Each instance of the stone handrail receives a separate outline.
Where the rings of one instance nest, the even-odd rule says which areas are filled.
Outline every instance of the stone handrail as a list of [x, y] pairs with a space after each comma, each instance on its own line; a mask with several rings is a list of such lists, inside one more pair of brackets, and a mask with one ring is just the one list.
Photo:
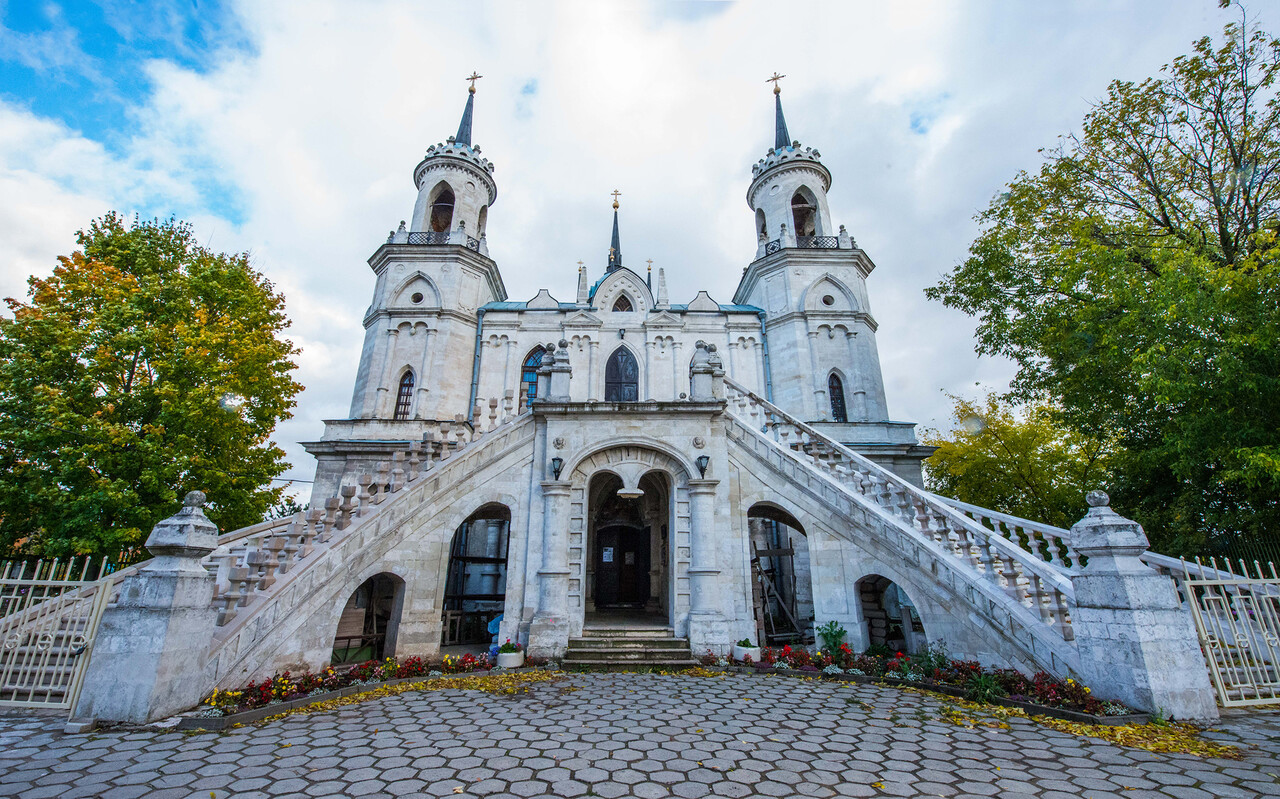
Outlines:
[[1067, 571], [1060, 565], [1046, 561], [990, 530], [943, 501], [827, 436], [726, 377], [725, 384], [729, 411], [748, 428], [807, 462], [865, 505], [902, 523], [906, 528], [936, 544], [957, 563], [1004, 591], [1011, 599], [1037, 615], [1041, 623], [1057, 631], [1065, 641], [1071, 641], [1070, 610], [1074, 603], [1074, 590]]
[[[340, 496], [327, 499], [323, 509], [315, 508], [280, 519], [270, 520], [220, 536], [218, 547], [204, 561], [204, 567], [215, 575], [214, 604], [219, 610], [217, 625], [222, 628], [272, 590], [272, 586], [319, 551], [326, 550], [335, 542], [346, 537], [393, 495], [469, 455], [494, 434], [526, 418], [527, 410], [515, 408], [513, 396], [507, 396], [500, 415], [498, 399], [477, 403], [471, 424], [459, 416], [451, 427], [447, 422], [427, 431], [422, 442], [411, 442], [407, 450], [394, 453], [392, 460], [378, 463], [373, 473], [358, 474], [355, 485], [342, 485]], [[487, 428], [482, 428], [486, 404], [489, 410]]]
[[1068, 570], [1078, 568], [1081, 564], [1080, 556], [1071, 548], [1069, 534], [1065, 529], [980, 507], [951, 498], [935, 494], [936, 499], [954, 508], [985, 527], [1049, 563], [1054, 563]]

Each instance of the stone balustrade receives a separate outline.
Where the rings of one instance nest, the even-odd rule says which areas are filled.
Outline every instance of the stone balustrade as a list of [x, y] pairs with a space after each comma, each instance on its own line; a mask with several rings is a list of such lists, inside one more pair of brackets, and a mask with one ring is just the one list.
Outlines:
[[[1056, 631], [1066, 642], [1074, 639], [1070, 618], [1075, 595], [1065, 566], [1020, 546], [1018, 540], [986, 527], [937, 496], [923, 490], [786, 413], [734, 381], [725, 378], [728, 411], [746, 427], [790, 453], [874, 509], [930, 541], [969, 572], [1000, 588], [1009, 598], [1031, 611], [1044, 625]], [[1071, 551], [1063, 537], [1044, 530], [1033, 540], [1048, 549]]]

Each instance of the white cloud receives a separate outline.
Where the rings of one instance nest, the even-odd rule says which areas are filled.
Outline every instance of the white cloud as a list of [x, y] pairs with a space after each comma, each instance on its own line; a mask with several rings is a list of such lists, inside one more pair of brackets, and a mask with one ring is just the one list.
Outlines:
[[[0, 288], [13, 295], [30, 272], [47, 272], [55, 255], [70, 250], [73, 231], [110, 207], [193, 218], [201, 240], [226, 251], [244, 249], [288, 297], [294, 338], [304, 349], [299, 378], [306, 386], [296, 418], [278, 431], [302, 477], [312, 464], [295, 442], [320, 436], [322, 419], [346, 415], [372, 279], [364, 261], [413, 206], [411, 171], [427, 146], [453, 133], [465, 98], [464, 74], [482, 72], [473, 138], [496, 163], [499, 198], [489, 219], [489, 243], [513, 299], [528, 298], [544, 285], [561, 298], [572, 296], [579, 257], [598, 276], [608, 248], [610, 189], [622, 189], [622, 241], [627, 263], [666, 266], [673, 301], [705, 288], [726, 302], [756, 246], [744, 197], [752, 165], [772, 142], [772, 97], [763, 79], [775, 69], [788, 74], [783, 95], [792, 136], [820, 149], [835, 178], [830, 208], [879, 265], [870, 283], [891, 410], [895, 418], [945, 423], [947, 391], [972, 393], [975, 383], [1000, 387], [1013, 372], [1007, 364], [974, 356], [971, 320], [923, 299], [922, 290], [963, 257], [976, 228], [971, 218], [1017, 170], [1038, 165], [1037, 149], [1073, 127], [1112, 77], [1144, 78], [1231, 17], [1200, 0], [1127, 4], [923, 3], [733, 4], [716, 13], [663, 17], [670, 6], [611, 3], [483, 3], [445, 8], [408, 1], [376, 3], [242, 3], [238, 20], [253, 49], [214, 54], [200, 74], [162, 61], [148, 65], [153, 94], [131, 112], [136, 124], [119, 156], [61, 126], [0, 103]], [[925, 132], [912, 132], [912, 114], [930, 114]]]

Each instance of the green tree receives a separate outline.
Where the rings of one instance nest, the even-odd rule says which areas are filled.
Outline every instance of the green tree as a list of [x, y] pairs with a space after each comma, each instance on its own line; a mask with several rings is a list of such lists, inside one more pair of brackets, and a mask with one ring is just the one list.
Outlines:
[[1045, 404], [1034, 404], [1017, 413], [1014, 407], [991, 394], [982, 403], [953, 396], [955, 428], [949, 433], [926, 429], [922, 441], [938, 448], [926, 462], [925, 481], [929, 490], [967, 503], [1068, 528], [1086, 512], [1085, 493], [1108, 481], [1111, 450], [1106, 443], [1080, 435], [1058, 422], [1054, 409]]
[[1152, 78], [1138, 83], [1116, 81], [1086, 116], [1080, 133], [1064, 137], [1036, 174], [1020, 173], [979, 218], [983, 228], [968, 257], [926, 295], [979, 318], [977, 351], [1010, 357], [1020, 366], [1011, 396], [1024, 401], [1048, 397], [1060, 407], [1067, 425], [1081, 434], [1117, 442], [1114, 504], [1144, 523], [1156, 548], [1175, 553], [1203, 551], [1234, 532], [1265, 539], [1280, 530], [1280, 283], [1277, 213], [1280, 202], [1280, 107], [1274, 86], [1280, 70], [1280, 41], [1245, 25], [1231, 24], [1218, 44], [1206, 36]]
[[6, 299], [13, 318], [0, 318], [0, 548], [13, 552], [45, 554], [108, 553], [142, 542], [155, 522], [175, 511], [186, 491], [200, 488], [209, 494], [208, 514], [224, 530], [255, 523], [281, 498], [283, 487], [269, 488], [269, 481], [286, 467], [283, 451], [268, 439], [277, 422], [288, 417], [300, 385], [291, 378], [297, 349], [280, 334], [288, 326], [282, 297], [263, 276], [251, 269], [246, 255], [217, 254], [197, 244], [188, 225], [172, 221], [126, 222], [112, 212], [77, 234], [81, 250], [61, 259], [49, 278], [30, 278], [28, 302]]

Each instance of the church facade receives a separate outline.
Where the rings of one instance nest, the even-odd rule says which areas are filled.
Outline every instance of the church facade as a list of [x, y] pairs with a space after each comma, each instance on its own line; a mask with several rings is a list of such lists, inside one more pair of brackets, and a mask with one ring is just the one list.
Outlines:
[[[488, 256], [488, 217], [498, 195], [493, 166], [473, 143], [474, 85], [456, 135], [430, 149], [412, 173], [418, 196], [411, 216], [368, 260], [376, 280], [348, 419], [327, 421], [323, 439], [305, 445], [318, 461], [311, 501], [316, 508], [413, 442], [447, 440], [460, 430], [483, 429], [488, 419], [533, 409], [541, 420], [538, 442], [554, 455], [605, 453], [599, 475], [585, 473], [569, 502], [577, 513], [566, 531], [570, 631], [577, 636], [591, 615], [634, 610], [688, 635], [695, 582], [685, 508], [697, 504], [677, 480], [707, 480], [662, 452], [682, 452], [689, 463], [714, 453], [715, 410], [691, 395], [691, 370], [699, 355], [724, 376], [911, 481], [920, 483], [920, 462], [931, 451], [917, 443], [911, 423], [890, 421], [866, 282], [875, 265], [844, 228], [831, 221], [827, 198], [833, 180], [818, 151], [791, 140], [776, 91], [774, 145], [753, 168], [746, 198], [758, 235], [755, 254], [729, 304], [701, 292], [685, 303], [670, 301], [664, 269], [636, 271], [624, 259], [615, 191], [612, 239], [599, 276], [580, 264], [576, 295], [563, 301], [544, 289], [524, 302], [508, 299], [498, 265]], [[512, 519], [525, 514], [506, 506], [462, 523], [450, 552], [441, 643], [476, 641], [485, 618], [514, 615], [531, 623], [537, 611], [537, 558], [527, 561], [523, 575], [511, 569]], [[734, 599], [729, 616], [719, 612], [714, 637], [728, 635], [728, 626], [754, 639], [764, 612], [797, 640], [812, 639], [814, 601], [806, 537], [793, 526], [759, 517], [737, 532], [736, 553], [748, 552], [747, 536], [754, 535], [758, 551], [791, 552], [753, 561], [766, 570], [773, 596], [761, 596], [748, 562], [721, 573], [705, 590]], [[661, 444], [642, 456], [642, 468], [610, 468], [608, 450], [623, 441]], [[542, 505], [547, 486], [516, 472], [509, 493], [515, 506]], [[559, 653], [563, 644], [540, 645], [535, 631], [508, 626], [503, 632], [528, 639], [533, 649]], [[724, 488], [704, 488], [707, 501], [723, 507]], [[912, 633], [900, 614], [892, 626], [904, 639]], [[553, 369], [572, 374], [561, 391]], [[512, 607], [511, 594], [523, 596], [523, 607]], [[709, 633], [695, 644], [714, 647]]]

